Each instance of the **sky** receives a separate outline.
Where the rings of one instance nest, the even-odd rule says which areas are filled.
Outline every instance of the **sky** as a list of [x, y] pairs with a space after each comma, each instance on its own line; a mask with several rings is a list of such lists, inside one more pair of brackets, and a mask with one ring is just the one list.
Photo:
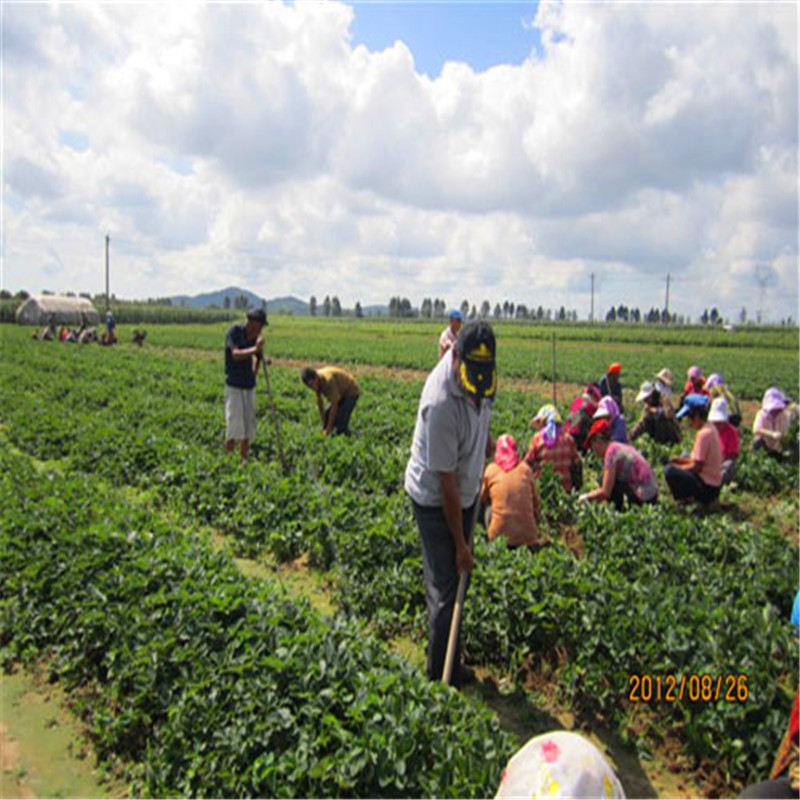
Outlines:
[[302, 1], [294, 3], [2, 4], [1, 283], [8, 291], [104, 291], [104, 236], [110, 236], [111, 291], [125, 299], [192, 294], [238, 285], [264, 297], [337, 295], [344, 307], [388, 302], [391, 296], [442, 297], [448, 305], [513, 302], [590, 313], [592, 274], [596, 317], [610, 306], [663, 307], [668, 276], [670, 310], [695, 318], [712, 306], [734, 322], [743, 307], [753, 319], [762, 303], [764, 320], [798, 319], [798, 7], [792, 3], [347, 3]]

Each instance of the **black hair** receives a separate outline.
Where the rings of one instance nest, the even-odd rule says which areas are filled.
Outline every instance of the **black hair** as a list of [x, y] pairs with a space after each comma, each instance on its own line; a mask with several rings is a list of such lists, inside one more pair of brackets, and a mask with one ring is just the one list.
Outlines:
[[707, 420], [709, 409], [708, 403], [704, 405], [690, 408], [687, 414], [690, 418], [700, 418], [704, 420]]
[[301, 379], [306, 386], [310, 386], [312, 381], [317, 377], [317, 373], [313, 368], [309, 367], [303, 367], [300, 372]]

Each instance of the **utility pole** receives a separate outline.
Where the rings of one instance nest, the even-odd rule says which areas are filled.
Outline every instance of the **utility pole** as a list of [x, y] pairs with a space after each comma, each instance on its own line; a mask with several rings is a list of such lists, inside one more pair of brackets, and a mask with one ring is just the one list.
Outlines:
[[669, 298], [670, 276], [669, 272], [666, 279], [666, 286], [665, 309], [665, 325], [669, 320]]
[[595, 274], [591, 272], [591, 301], [590, 322], [594, 322], [594, 300], [595, 278]]
[[105, 237], [105, 283], [106, 305], [106, 311], [110, 310], [109, 291], [109, 248], [110, 238], [107, 234]]

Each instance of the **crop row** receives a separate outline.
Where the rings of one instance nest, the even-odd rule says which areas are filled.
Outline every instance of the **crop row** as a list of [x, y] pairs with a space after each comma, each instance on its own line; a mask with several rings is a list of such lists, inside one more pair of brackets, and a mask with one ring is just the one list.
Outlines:
[[[763, 344], [733, 334], [726, 347], [704, 340], [701, 333], [695, 332], [697, 339], [680, 337], [666, 344], [658, 340], [643, 342], [620, 339], [584, 338], [592, 332], [585, 328], [556, 330], [556, 375], [558, 382], [583, 384], [600, 378], [610, 362], [619, 361], [623, 364], [623, 385], [635, 392], [643, 380], [652, 380], [654, 372], [668, 365], [682, 388], [688, 366], [698, 364], [706, 375], [720, 371], [729, 382], [734, 392], [744, 398], [760, 399], [768, 386], [777, 384], [794, 396], [799, 381], [797, 332], [770, 334], [774, 339]], [[303, 320], [277, 316], [267, 330], [268, 352], [281, 357], [321, 362], [366, 363], [425, 370], [431, 369], [438, 354], [438, 337], [442, 326], [422, 323], [414, 325], [359, 321]], [[502, 324], [496, 327], [500, 379], [507, 377], [550, 381], [553, 374], [553, 357], [551, 337], [532, 337], [525, 326]], [[183, 327], [167, 326], [151, 331], [152, 346], [219, 350], [224, 339], [224, 325]]]
[[488, 712], [450, 689], [431, 683], [355, 626], [343, 620], [323, 621], [305, 604], [295, 605], [273, 584], [245, 580], [230, 561], [193, 536], [172, 529], [149, 512], [130, 507], [81, 476], [68, 478], [56, 472], [36, 473], [26, 458], [0, 450], [0, 641], [6, 667], [18, 660], [46, 664], [51, 680], [60, 679], [72, 695], [103, 764], [126, 767], [135, 793], [150, 796], [292, 797], [297, 796], [490, 796], [513, 745]]
[[[292, 373], [275, 369], [273, 378], [292, 474], [280, 475], [265, 412], [253, 462], [241, 471], [218, 450], [222, 435], [219, 366], [202, 360], [188, 364], [133, 351], [48, 350], [31, 342], [15, 360], [4, 360], [1, 391], [24, 392], [33, 405], [21, 408], [2, 395], [2, 418], [13, 441], [42, 458], [65, 458], [72, 469], [103, 474], [111, 481], [144, 487], [169, 506], [235, 536], [244, 552], [267, 550], [286, 560], [306, 551], [314, 564], [332, 569], [341, 604], [387, 631], [423, 631], [424, 601], [417, 536], [408, 505], [400, 489], [419, 385], [369, 378], [354, 418], [354, 438], [320, 439], [312, 397]], [[532, 555], [480, 540], [463, 632], [469, 659], [512, 671], [559, 659], [561, 687], [575, 703], [617, 722], [625, 733], [636, 709], [626, 702], [627, 678], [631, 673], [749, 672], [752, 694], [747, 704], [677, 705], [654, 708], [656, 728], [674, 727], [696, 757], [717, 760], [735, 782], [764, 774], [781, 732], [796, 677], [797, 657], [785, 619], [796, 579], [797, 550], [770, 523], [757, 530], [726, 515], [695, 519], [676, 512], [669, 503], [616, 515], [603, 508], [578, 508], [548, 475], [541, 487], [551, 522], [576, 527], [584, 537], [586, 556], [578, 561], [560, 544]], [[797, 466], [744, 455], [743, 473], [775, 481], [785, 496], [797, 495]], [[498, 402], [496, 430], [520, 432], [530, 415], [531, 398], [506, 392]], [[647, 451], [654, 463], [667, 452], [654, 446]]]

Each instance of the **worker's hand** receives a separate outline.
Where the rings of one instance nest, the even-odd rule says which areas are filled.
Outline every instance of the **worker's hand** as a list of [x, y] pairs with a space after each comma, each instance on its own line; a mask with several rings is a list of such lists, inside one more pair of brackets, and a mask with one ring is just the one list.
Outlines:
[[474, 565], [472, 553], [468, 547], [463, 546], [456, 549], [456, 559], [455, 561], [456, 569], [459, 574], [464, 573], [470, 573], [472, 570]]
[[582, 503], [586, 503], [589, 502], [589, 497], [590, 497], [589, 493], [583, 493], [585, 494], [581, 494], [578, 498], [578, 502]]
[[255, 349], [256, 349], [256, 353], [259, 357], [262, 355], [265, 342], [263, 338], [259, 337], [256, 342]]

